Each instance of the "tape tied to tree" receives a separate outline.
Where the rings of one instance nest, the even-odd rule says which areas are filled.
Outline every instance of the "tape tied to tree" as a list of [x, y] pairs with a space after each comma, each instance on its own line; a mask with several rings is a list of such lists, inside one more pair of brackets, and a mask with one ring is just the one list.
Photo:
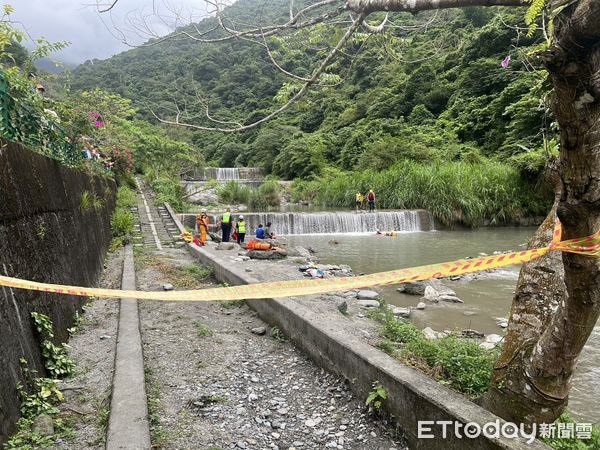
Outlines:
[[528, 262], [540, 258], [550, 251], [561, 251], [593, 257], [600, 257], [600, 230], [593, 235], [587, 237], [561, 241], [561, 225], [557, 223], [551, 244], [547, 247], [475, 258], [395, 270], [354, 277], [292, 280], [196, 290], [157, 292], [92, 288], [43, 283], [5, 276], [0, 276], [0, 286], [12, 288], [78, 296], [112, 298], [133, 298], [143, 300], [170, 301], [224, 301], [280, 298], [329, 293], [426, 280], [434, 278], [442, 278], [504, 267]]

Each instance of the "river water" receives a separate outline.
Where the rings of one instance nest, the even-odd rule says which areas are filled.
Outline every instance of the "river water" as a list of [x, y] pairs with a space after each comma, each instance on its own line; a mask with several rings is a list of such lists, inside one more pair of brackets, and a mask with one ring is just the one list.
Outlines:
[[[317, 250], [317, 255], [322, 263], [349, 264], [356, 273], [369, 273], [454, 260], [470, 256], [475, 257], [482, 253], [491, 254], [495, 251], [520, 250], [524, 249], [528, 240], [535, 232], [535, 228], [524, 227], [514, 228], [483, 228], [475, 230], [416, 232], [399, 233], [393, 238], [374, 234], [292, 235], [285, 237], [294, 245], [310, 246]], [[428, 326], [436, 330], [459, 330], [471, 328], [487, 334], [491, 333], [502, 334], [502, 330], [497, 324], [495, 318], [508, 317], [520, 267], [515, 266], [499, 270], [489, 274], [483, 273], [468, 281], [444, 282], [465, 302], [461, 304], [448, 303], [428, 304], [424, 311], [412, 310], [411, 319], [421, 329]], [[569, 408], [579, 421], [600, 422], [600, 411], [597, 407], [600, 390], [600, 327], [596, 327], [582, 355], [571, 395]], [[396, 286], [388, 286], [380, 289], [385, 302], [400, 306], [416, 306], [421, 298], [396, 292]]]

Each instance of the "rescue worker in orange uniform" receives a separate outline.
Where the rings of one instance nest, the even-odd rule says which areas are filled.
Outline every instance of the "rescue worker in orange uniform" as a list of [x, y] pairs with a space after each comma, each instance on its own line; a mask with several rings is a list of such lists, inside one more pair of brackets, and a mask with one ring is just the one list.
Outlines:
[[200, 236], [200, 245], [205, 246], [207, 237], [208, 234], [209, 218], [207, 214], [207, 210], [202, 208], [201, 214], [197, 215], [197, 223], [198, 229]]

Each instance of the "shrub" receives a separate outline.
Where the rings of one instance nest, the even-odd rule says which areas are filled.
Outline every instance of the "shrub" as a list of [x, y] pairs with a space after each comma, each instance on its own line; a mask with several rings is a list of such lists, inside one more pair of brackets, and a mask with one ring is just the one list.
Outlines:
[[281, 202], [281, 188], [279, 182], [275, 180], [269, 180], [264, 183], [256, 190], [251, 192], [248, 203], [251, 208], [256, 209], [265, 209], [272, 207], [279, 206]]
[[151, 183], [153, 188], [156, 193], [156, 203], [169, 203], [175, 210], [182, 211], [186, 209], [187, 205], [185, 201], [185, 197], [186, 193], [184, 188], [181, 185], [178, 177], [159, 176]]
[[122, 209], [116, 209], [112, 217], [111, 226], [113, 238], [121, 240], [122, 245], [128, 244], [131, 240], [131, 236], [134, 230], [134, 217], [132, 213], [126, 210]]
[[217, 191], [218, 196], [220, 202], [229, 204], [240, 203], [247, 204], [251, 197], [252, 193], [251, 189], [247, 187], [242, 185], [236, 181], [230, 181], [221, 186]]

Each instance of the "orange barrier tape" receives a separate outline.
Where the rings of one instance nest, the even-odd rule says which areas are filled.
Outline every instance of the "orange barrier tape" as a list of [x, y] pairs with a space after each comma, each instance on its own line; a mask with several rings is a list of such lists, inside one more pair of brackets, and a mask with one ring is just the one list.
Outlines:
[[547, 247], [497, 255], [415, 267], [355, 277], [293, 280], [199, 290], [160, 292], [151, 292], [80, 287], [41, 283], [15, 278], [0, 276], [0, 286], [22, 289], [81, 296], [112, 298], [134, 298], [146, 300], [173, 301], [223, 301], [288, 297], [344, 291], [414, 281], [421, 281], [433, 278], [440, 278], [481, 271], [525, 263], [541, 257], [550, 251], [560, 251], [580, 254], [600, 258], [600, 231], [589, 237], [564, 241], [560, 241], [561, 231], [560, 224], [557, 224], [551, 245]]

